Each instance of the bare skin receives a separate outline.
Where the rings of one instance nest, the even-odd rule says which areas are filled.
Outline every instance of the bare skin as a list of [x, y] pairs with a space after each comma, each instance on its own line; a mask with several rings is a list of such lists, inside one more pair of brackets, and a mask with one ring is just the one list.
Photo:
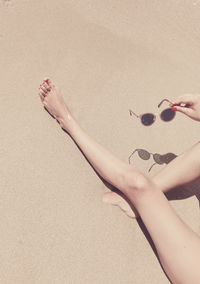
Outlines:
[[[122, 192], [130, 201], [142, 219], [153, 240], [163, 267], [173, 283], [189, 284], [195, 284], [199, 282], [200, 276], [199, 266], [200, 258], [200, 237], [188, 227], [180, 218], [173, 209], [163, 193], [164, 192], [174, 187], [191, 181], [200, 175], [200, 164], [199, 160], [200, 152], [200, 143], [197, 143], [166, 166], [152, 178], [146, 175], [133, 166], [125, 163], [112, 154], [86, 134], [84, 130], [79, 125], [73, 116], [59, 93], [49, 79], [45, 79], [43, 83], [40, 87], [39, 95], [43, 104], [48, 110], [57, 120], [62, 128], [66, 130], [75, 140], [94, 167], [103, 178]], [[189, 111], [187, 108], [179, 110], [186, 113], [194, 119], [200, 120], [200, 112], [197, 111], [200, 103], [196, 105], [193, 99], [191, 103], [189, 96], [187, 99], [192, 107]], [[180, 106], [180, 102], [177, 101], [174, 105]], [[126, 212], [130, 212], [129, 206]], [[104, 197], [108, 197], [108, 193]]]

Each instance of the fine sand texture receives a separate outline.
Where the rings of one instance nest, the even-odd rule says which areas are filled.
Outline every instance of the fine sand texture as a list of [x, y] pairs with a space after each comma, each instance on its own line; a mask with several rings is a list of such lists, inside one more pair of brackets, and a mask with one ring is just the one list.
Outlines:
[[[200, 1], [196, 0], [151, 1], [143, 0], [28, 0], [0, 0], [0, 112], [1, 122], [0, 141], [1, 171], [0, 186], [0, 284], [165, 284], [170, 283], [160, 264], [150, 237], [141, 219], [135, 220], [127, 217], [119, 208], [102, 202], [102, 194], [113, 189], [100, 178], [72, 139], [45, 110], [38, 95], [39, 85], [45, 77], [49, 77], [60, 90], [70, 110], [85, 131], [99, 143], [123, 161], [128, 163], [128, 157], [134, 149], [141, 148], [153, 153], [164, 154], [170, 152], [178, 155], [200, 140], [200, 124], [178, 112], [173, 122], [165, 123], [157, 116], [156, 122], [150, 127], [143, 126], [137, 118], [129, 115], [128, 108], [140, 114], [146, 112], [160, 112], [168, 106], [165, 102], [159, 110], [157, 106], [160, 101], [165, 98], [172, 100], [185, 93], [200, 93]], [[199, 216], [199, 195], [200, 181], [168, 194], [169, 201], [181, 218], [196, 232], [200, 235]], [[136, 152], [131, 162], [146, 174], [151, 176], [166, 165], [155, 165], [149, 173], [148, 170], [154, 162], [152, 157], [148, 160], [141, 160]]]

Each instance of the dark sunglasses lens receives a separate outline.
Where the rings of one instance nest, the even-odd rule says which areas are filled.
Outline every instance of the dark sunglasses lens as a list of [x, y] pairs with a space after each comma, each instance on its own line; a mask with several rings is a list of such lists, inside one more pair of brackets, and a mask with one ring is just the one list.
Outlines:
[[163, 162], [164, 163], [168, 164], [170, 162], [178, 156], [173, 153], [168, 153], [163, 155], [162, 154], [161, 159]]
[[154, 156], [153, 157], [156, 163], [161, 165], [162, 164], [164, 163], [162, 159], [162, 156], [160, 154], [156, 153], [152, 155]]
[[154, 122], [155, 118], [153, 114], [149, 113], [142, 115], [141, 120], [142, 124], [146, 126], [148, 126], [152, 124]]
[[175, 110], [174, 112], [171, 108], [169, 108], [165, 110], [161, 113], [161, 119], [164, 121], [169, 121], [173, 119], [176, 113], [175, 114]]
[[150, 157], [150, 153], [148, 151], [141, 149], [139, 151], [138, 149], [138, 154], [140, 157], [141, 158], [144, 160], [148, 160]]

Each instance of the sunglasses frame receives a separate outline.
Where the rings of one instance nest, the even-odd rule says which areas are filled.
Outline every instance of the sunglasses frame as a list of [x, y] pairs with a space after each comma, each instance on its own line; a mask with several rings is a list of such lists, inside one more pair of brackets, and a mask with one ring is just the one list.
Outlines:
[[[153, 166], [157, 164], [158, 165], [167, 164], [171, 162], [171, 161], [177, 157], [178, 156], [172, 153], [168, 153], [163, 155], [156, 153], [152, 153], [144, 149], [138, 148], [136, 148], [131, 154], [128, 159], [130, 165], [131, 163], [131, 156], [135, 153], [137, 152], [138, 156], [142, 159], [145, 160], [149, 160], [151, 157], [152, 154], [153, 159], [155, 162], [156, 163], [152, 164], [148, 171], [149, 172], [150, 172]], [[140, 156], [139, 152], [140, 150], [144, 151], [148, 153], [150, 155], [148, 159], [144, 159]], [[157, 156], [161, 157], [161, 161], [160, 163], [156, 161], [155, 155], [159, 155]], [[162, 159], [167, 156], [165, 155], [168, 155], [168, 159], [164, 159], [166, 160]], [[170, 154], [171, 158], [169, 160], [169, 156]], [[172, 156], [173, 154], [173, 158]]]
[[[169, 108], [167, 108], [163, 110], [160, 114], [158, 113], [145, 113], [138, 115], [135, 113], [130, 109], [129, 108], [130, 115], [132, 115], [131, 112], [132, 113], [138, 118], [139, 118], [142, 124], [142, 125], [147, 126], [151, 126], [156, 120], [156, 116], [159, 115], [161, 120], [165, 122], [169, 122], [173, 119], [175, 118], [176, 114], [175, 110], [174, 112], [174, 116], [171, 120], [167, 121], [166, 121], [161, 118], [161, 114], [164, 113], [162, 112], [168, 109], [172, 109], [171, 107]], [[154, 119], [152, 123], [148, 125], [146, 125], [143, 123], [142, 122], [142, 116], [146, 114], [150, 114], [153, 115]], [[163, 99], [158, 105], [158, 109], [161, 106], [164, 101], [166, 101], [170, 103], [170, 104], [174, 104], [169, 100], [167, 99]]]
[[163, 156], [157, 153], [152, 153], [144, 149], [137, 149], [139, 148], [135, 149], [129, 157], [128, 160], [129, 160], [129, 164], [131, 164], [131, 156], [135, 153], [137, 152], [138, 155], [141, 159], [141, 157], [139, 153], [140, 150], [147, 152], [149, 154], [149, 158], [148, 159], [144, 159], [142, 158], [144, 160], [149, 160], [151, 158], [151, 154], [155, 163], [153, 164], [152, 165], [148, 171], [150, 172], [150, 171], [155, 164], [159, 164], [160, 165], [164, 164], [164, 162], [162, 160], [161, 163], [158, 163], [155, 158], [155, 155]]

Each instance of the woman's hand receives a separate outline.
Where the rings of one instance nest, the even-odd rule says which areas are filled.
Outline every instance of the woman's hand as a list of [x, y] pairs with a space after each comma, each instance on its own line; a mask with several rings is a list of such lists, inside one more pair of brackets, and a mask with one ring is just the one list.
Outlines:
[[172, 102], [174, 103], [169, 105], [172, 107], [176, 107], [174, 108], [178, 109], [176, 110], [185, 114], [191, 118], [195, 120], [200, 121], [200, 94], [187, 94], [180, 96]]

